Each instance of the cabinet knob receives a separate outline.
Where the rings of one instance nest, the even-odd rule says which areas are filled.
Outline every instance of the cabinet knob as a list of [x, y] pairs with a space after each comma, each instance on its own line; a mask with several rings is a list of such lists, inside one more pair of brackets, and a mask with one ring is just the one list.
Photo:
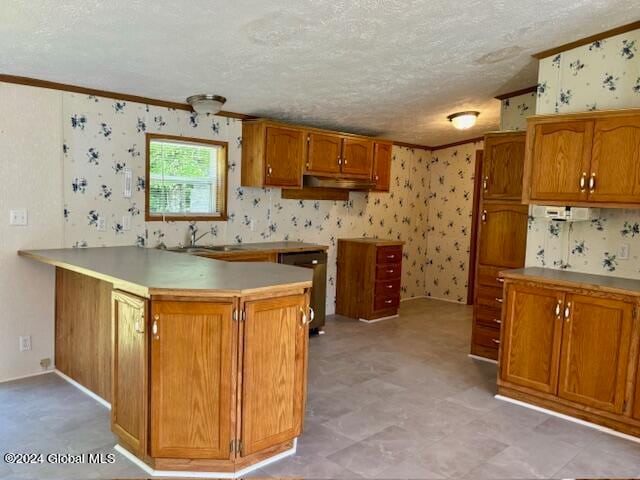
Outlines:
[[307, 316], [303, 308], [300, 308], [301, 318], [301, 325], [303, 326], [307, 324]]
[[393, 269], [389, 269], [388, 268], [387, 273], [394, 273], [394, 270]]
[[347, 165], [347, 159], [345, 158], [343, 158], [343, 164], [346, 165]]
[[500, 283], [504, 283], [504, 278], [498, 277], [496, 277], [496, 280]]
[[375, 175], [375, 180], [378, 181], [379, 180], [379, 176], [377, 175]]
[[592, 173], [590, 178], [589, 179], [589, 185], [590, 193], [594, 193], [595, 192], [596, 184], [596, 173]]
[[557, 304], [555, 308], [555, 314], [557, 318], [560, 318], [561, 310], [561, 308], [562, 300], [558, 300]]
[[503, 299], [498, 297], [495, 297], [495, 300], [499, 303], [503, 303]]
[[312, 322], [315, 318], [315, 313], [313, 308], [311, 307], [309, 307], [310, 315], [310, 321]]
[[342, 160], [339, 156], [337, 160], [338, 165], [341, 165], [342, 164]]
[[500, 344], [500, 340], [496, 339], [492, 339], [492, 341], [496, 344]]
[[486, 222], [487, 220], [487, 211], [485, 210], [483, 210], [481, 217], [482, 222]]
[[579, 181], [580, 191], [583, 192], [585, 191], [586, 181], [587, 173], [585, 172], [583, 172]]
[[271, 176], [272, 172], [272, 167], [270, 166], [267, 167], [267, 172], [268, 176]]
[[389, 300], [385, 300], [385, 302], [383, 303], [387, 304], [391, 304], [393, 302], [390, 298]]
[[570, 313], [571, 302], [568, 302], [568, 303], [564, 310], [564, 317], [568, 323], [569, 319], [570, 321]]
[[493, 319], [493, 322], [497, 324], [501, 324], [503, 322], [499, 319]]
[[155, 341], [159, 339], [158, 330], [158, 323], [159, 316], [157, 315], [154, 316], [154, 321], [152, 327], [152, 333], [154, 337]]
[[489, 177], [487, 176], [485, 176], [483, 180], [483, 190], [486, 191], [488, 190], [488, 183]]

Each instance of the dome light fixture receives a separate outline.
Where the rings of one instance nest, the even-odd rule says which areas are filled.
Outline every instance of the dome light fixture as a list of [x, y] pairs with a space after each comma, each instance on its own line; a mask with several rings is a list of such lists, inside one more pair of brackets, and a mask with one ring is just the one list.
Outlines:
[[452, 114], [446, 117], [453, 125], [457, 129], [464, 130], [470, 128], [474, 126], [480, 113], [481, 112], [475, 111], [465, 111]]
[[219, 112], [226, 101], [225, 97], [219, 95], [209, 94], [200, 94], [198, 95], [194, 95], [187, 98], [187, 102], [197, 114], [215, 114]]

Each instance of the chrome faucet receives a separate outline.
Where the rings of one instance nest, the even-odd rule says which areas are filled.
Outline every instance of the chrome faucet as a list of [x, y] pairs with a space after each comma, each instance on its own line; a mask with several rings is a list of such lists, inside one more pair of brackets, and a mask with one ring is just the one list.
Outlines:
[[205, 236], [210, 232], [208, 231], [199, 236], [197, 236], [198, 229], [195, 225], [190, 227], [190, 247], [196, 247], [196, 242]]

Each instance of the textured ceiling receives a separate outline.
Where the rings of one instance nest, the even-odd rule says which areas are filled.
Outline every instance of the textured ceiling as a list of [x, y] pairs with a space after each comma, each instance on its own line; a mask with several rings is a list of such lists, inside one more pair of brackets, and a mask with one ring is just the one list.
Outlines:
[[[630, 22], [640, 16], [638, 0], [520, 0], [516, 1], [442, 0], [297, 0], [281, 1], [237, 0], [232, 1], [194, 0], [188, 1], [144, 0], [1, 0], [0, 73], [19, 75], [180, 102], [192, 94], [210, 92], [227, 96], [226, 110], [387, 137], [411, 143], [437, 145], [476, 136], [498, 127], [499, 103], [493, 96], [535, 84], [538, 73], [530, 54]], [[448, 113], [471, 109], [481, 111], [477, 127], [460, 133], [445, 120]]]

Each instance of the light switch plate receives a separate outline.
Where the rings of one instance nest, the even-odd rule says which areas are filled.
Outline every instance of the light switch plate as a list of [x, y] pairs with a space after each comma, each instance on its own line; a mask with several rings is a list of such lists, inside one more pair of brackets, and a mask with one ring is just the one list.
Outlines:
[[32, 336], [29, 335], [25, 336], [20, 336], [19, 339], [19, 349], [21, 352], [26, 351], [30, 351], [31, 349], [31, 337]]
[[124, 168], [123, 193], [123, 197], [126, 198], [131, 198], [132, 194], [132, 170], [128, 168], [126, 168], [125, 170]]
[[13, 226], [26, 226], [28, 222], [27, 213], [27, 209], [18, 209], [10, 211], [9, 220], [9, 224]]
[[619, 245], [617, 259], [622, 260], [628, 260], [629, 258], [629, 252], [630, 248], [629, 244], [625, 243]]
[[127, 214], [125, 215], [123, 215], [122, 222], [123, 231], [129, 231], [131, 228], [131, 215]]
[[97, 221], [97, 230], [100, 231], [106, 231], [106, 220], [104, 217], [100, 216]]

